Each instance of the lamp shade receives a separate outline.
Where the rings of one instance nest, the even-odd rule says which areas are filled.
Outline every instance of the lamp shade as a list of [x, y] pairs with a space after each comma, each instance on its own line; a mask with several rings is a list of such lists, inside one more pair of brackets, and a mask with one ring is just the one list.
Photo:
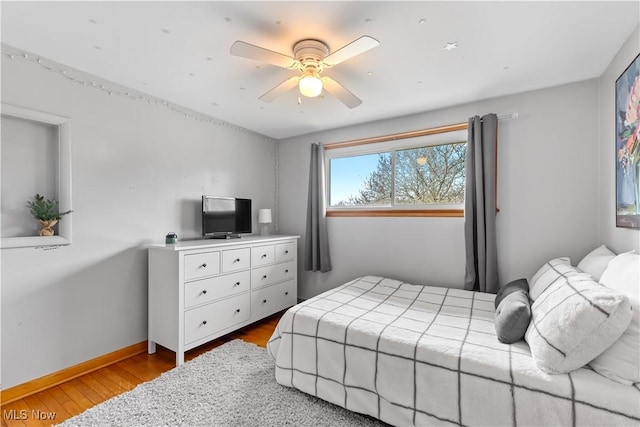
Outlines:
[[271, 223], [272, 221], [271, 209], [259, 209], [258, 218], [258, 222], [261, 223]]
[[322, 93], [323, 86], [322, 82], [318, 76], [314, 74], [306, 74], [299, 80], [299, 89], [301, 94], [307, 97], [316, 97]]

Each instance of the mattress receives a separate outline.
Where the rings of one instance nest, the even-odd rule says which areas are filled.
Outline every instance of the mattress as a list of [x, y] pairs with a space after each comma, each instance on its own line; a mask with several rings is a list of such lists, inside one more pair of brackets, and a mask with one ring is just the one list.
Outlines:
[[495, 295], [449, 288], [409, 284], [387, 278], [367, 276], [356, 279], [292, 307], [281, 318], [267, 346], [276, 363], [275, 373], [276, 381], [358, 413], [369, 415], [394, 425], [504, 425], [514, 426], [547, 425], [640, 425], [640, 384], [628, 386], [614, 382], [585, 367], [561, 376], [546, 374], [537, 367], [525, 341], [505, 345], [496, 338], [493, 320]]

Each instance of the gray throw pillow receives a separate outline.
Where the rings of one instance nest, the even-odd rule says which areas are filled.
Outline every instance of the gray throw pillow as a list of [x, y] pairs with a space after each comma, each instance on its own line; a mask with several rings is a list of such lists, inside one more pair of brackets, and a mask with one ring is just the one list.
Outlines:
[[523, 291], [528, 295], [529, 291], [529, 286], [528, 281], [524, 278], [523, 278], [512, 281], [500, 288], [496, 295], [495, 302], [495, 307], [497, 308], [502, 300], [509, 295], [514, 292]]
[[[528, 293], [522, 287], [522, 281], [518, 285], [510, 287], [501, 297], [495, 312], [494, 323], [497, 337], [500, 342], [510, 344], [519, 341], [523, 339], [531, 320], [531, 308]], [[526, 279], [524, 284], [526, 285]]]

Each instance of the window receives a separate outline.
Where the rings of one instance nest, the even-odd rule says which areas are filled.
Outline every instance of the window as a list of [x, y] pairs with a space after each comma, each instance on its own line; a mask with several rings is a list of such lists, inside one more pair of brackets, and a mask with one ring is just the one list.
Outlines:
[[359, 155], [329, 159], [330, 181], [329, 206], [336, 207], [371, 206], [382, 206], [391, 204], [392, 191], [391, 156], [390, 152]]
[[378, 142], [329, 145], [325, 147], [327, 187], [328, 216], [462, 216], [464, 202], [466, 131], [457, 129], [431, 134], [407, 137], [390, 136], [388, 140]]
[[464, 204], [464, 177], [466, 142], [462, 142], [436, 145], [395, 151], [394, 180], [394, 203], [399, 205], [434, 204]]

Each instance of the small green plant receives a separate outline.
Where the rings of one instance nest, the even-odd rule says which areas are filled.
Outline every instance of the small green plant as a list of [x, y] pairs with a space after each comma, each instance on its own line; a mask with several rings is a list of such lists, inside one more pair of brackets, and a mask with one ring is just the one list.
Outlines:
[[72, 212], [71, 210], [60, 213], [58, 207], [58, 202], [55, 200], [45, 199], [42, 195], [36, 194], [33, 201], [29, 201], [27, 205], [31, 213], [36, 219], [44, 221], [60, 220], [61, 217]]

